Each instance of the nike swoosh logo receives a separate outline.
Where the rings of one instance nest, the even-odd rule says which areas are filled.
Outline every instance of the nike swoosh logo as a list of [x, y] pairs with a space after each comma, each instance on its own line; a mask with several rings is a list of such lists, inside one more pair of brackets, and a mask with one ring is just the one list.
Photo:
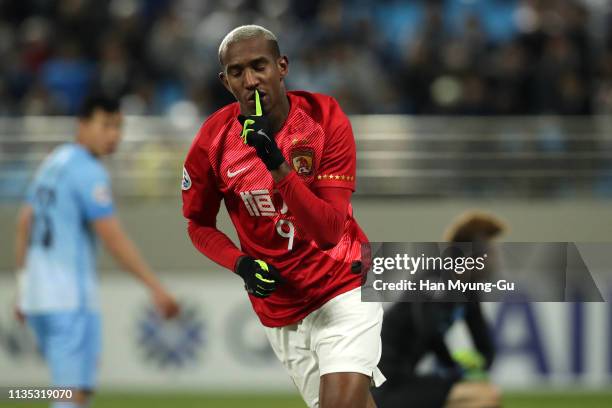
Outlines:
[[259, 129], [257, 133], [258, 134], [266, 138], [266, 139], [270, 140], [269, 136], [262, 130], [264, 129]]
[[228, 169], [227, 174], [227, 175], [229, 178], [233, 178], [235, 176], [248, 169], [251, 166], [247, 166], [232, 172]]

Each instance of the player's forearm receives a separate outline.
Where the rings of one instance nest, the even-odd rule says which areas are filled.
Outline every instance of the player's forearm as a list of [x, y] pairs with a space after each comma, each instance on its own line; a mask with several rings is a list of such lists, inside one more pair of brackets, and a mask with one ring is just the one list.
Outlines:
[[15, 242], [15, 265], [17, 269], [23, 268], [25, 264], [25, 257], [27, 245], [28, 238], [28, 234], [22, 228], [18, 227], [17, 230]]
[[15, 239], [15, 264], [17, 271], [25, 266], [25, 257], [29, 240], [32, 212], [32, 208], [28, 206], [23, 206], [20, 210], [17, 220]]
[[437, 358], [439, 363], [445, 367], [454, 367], [456, 364], [452, 357], [443, 337], [437, 337], [431, 341], [431, 346]]
[[199, 224], [193, 220], [189, 220], [188, 227], [188, 232], [194, 246], [204, 255], [216, 263], [234, 272], [237, 260], [244, 255], [225, 234], [213, 226], [203, 225]]
[[286, 162], [284, 162], [277, 170], [273, 170], [270, 172], [273, 178], [274, 182], [274, 183], [278, 183], [291, 173], [292, 173], [292, 170]]
[[141, 255], [133, 242], [126, 235], [122, 234], [109, 242], [105, 242], [107, 249], [122, 268], [133, 275], [152, 291], [159, 291], [163, 289], [161, 284]]
[[348, 203], [339, 205], [340, 210], [314, 194], [299, 178], [295, 172], [290, 172], [290, 174], [286, 175], [276, 186], [288, 208], [295, 217], [299, 226], [305, 231], [307, 235], [313, 239], [321, 249], [331, 249], [336, 245], [342, 236], [347, 215]]
[[468, 326], [475, 347], [482, 355], [485, 359], [485, 367], [488, 369], [493, 362], [495, 355], [495, 348], [490, 328], [485, 319], [482, 312], [480, 302], [474, 301], [466, 303], [466, 313], [465, 320]]
[[134, 244], [124, 231], [120, 223], [115, 216], [97, 220], [93, 222], [93, 226], [98, 236], [102, 241], [109, 252], [122, 268], [133, 275], [151, 290], [155, 292], [163, 290], [162, 285], [142, 257]]

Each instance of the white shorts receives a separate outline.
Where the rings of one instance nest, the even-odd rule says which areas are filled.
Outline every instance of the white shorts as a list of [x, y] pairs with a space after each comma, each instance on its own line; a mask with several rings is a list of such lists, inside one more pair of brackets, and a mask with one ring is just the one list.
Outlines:
[[361, 288], [357, 288], [332, 299], [310, 314], [297, 324], [275, 328], [265, 327], [266, 334], [275, 353], [286, 369], [308, 406], [312, 408], [319, 407], [319, 397], [320, 375], [338, 372], [354, 372], [361, 373], [370, 377], [374, 386], [379, 387], [386, 379], [377, 367], [381, 354], [381, 330], [383, 318], [383, 308], [379, 302], [361, 302]]

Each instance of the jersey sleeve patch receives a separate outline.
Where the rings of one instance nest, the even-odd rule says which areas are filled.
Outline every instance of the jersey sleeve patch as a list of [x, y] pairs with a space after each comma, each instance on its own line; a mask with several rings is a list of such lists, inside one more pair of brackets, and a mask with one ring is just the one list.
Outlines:
[[92, 191], [92, 195], [93, 201], [97, 204], [101, 206], [108, 206], [112, 204], [112, 195], [109, 186], [105, 183], [100, 183], [95, 185]]
[[186, 191], [190, 189], [192, 185], [191, 179], [185, 167], [183, 167], [182, 180], [181, 187], [183, 191]]

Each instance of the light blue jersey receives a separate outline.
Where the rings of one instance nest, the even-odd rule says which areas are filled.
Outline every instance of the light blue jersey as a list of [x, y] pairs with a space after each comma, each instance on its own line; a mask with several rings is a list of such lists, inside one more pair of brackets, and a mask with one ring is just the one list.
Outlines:
[[80, 144], [65, 144], [55, 149], [40, 166], [33, 181], [28, 190], [27, 201], [33, 208], [33, 220], [23, 279], [20, 290], [20, 308], [26, 313], [42, 313], [81, 310], [98, 310], [98, 300], [96, 266], [96, 240], [91, 227], [91, 221], [115, 214], [108, 173], [97, 159]]

